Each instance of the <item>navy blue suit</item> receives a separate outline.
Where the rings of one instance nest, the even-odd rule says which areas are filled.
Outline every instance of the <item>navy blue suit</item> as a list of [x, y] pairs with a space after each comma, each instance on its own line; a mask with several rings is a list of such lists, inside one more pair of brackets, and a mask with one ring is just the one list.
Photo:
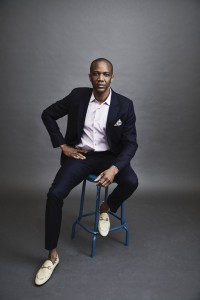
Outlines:
[[[112, 96], [107, 119], [106, 130], [107, 139], [110, 150], [102, 152], [87, 152], [85, 160], [79, 160], [65, 156], [62, 152], [61, 157], [61, 167], [57, 174], [51, 187], [49, 190], [46, 209], [46, 240], [45, 245], [46, 249], [50, 250], [57, 247], [62, 215], [62, 207], [64, 198], [68, 195], [73, 188], [77, 185], [90, 173], [94, 173], [98, 174], [107, 169], [113, 164], [119, 169], [119, 173], [115, 177], [115, 181], [118, 185], [109, 196], [107, 201], [111, 211], [116, 212], [122, 202], [128, 198], [134, 192], [138, 185], [138, 181], [136, 175], [130, 166], [130, 162], [134, 155], [137, 149], [135, 122], [135, 115], [132, 101], [124, 96], [116, 93], [112, 90]], [[87, 109], [92, 92], [92, 88], [75, 88], [69, 95], [53, 104], [43, 111], [42, 115], [42, 119], [46, 127], [51, 139], [53, 147], [58, 147], [63, 144], [74, 146], [80, 143]], [[65, 137], [62, 135], [57, 124], [56, 120], [66, 115], [68, 116], [67, 128]]]

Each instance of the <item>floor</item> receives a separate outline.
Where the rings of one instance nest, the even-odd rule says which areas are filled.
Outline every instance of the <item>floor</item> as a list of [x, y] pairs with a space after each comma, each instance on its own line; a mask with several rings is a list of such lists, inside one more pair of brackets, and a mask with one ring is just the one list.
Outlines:
[[[133, 198], [127, 201], [125, 207], [126, 218], [130, 234], [130, 244], [127, 248], [123, 243], [125, 236], [123, 231], [113, 232], [106, 238], [98, 237], [96, 253], [94, 258], [90, 257], [91, 236], [78, 227], [75, 241], [70, 239], [71, 226], [78, 210], [78, 190], [73, 191], [64, 204], [62, 228], [59, 245], [60, 263], [48, 283], [41, 287], [35, 287], [34, 282], [35, 274], [41, 264], [46, 258], [46, 252], [43, 248], [44, 229], [45, 189], [34, 191], [29, 188], [25, 189], [15, 188], [2, 192], [0, 218], [1, 244], [0, 255], [1, 259], [0, 278], [0, 299], [5, 300], [19, 299], [23, 300], [44, 299], [57, 300], [61, 299], [90, 300], [170, 300], [200, 300], [200, 198], [198, 192], [187, 191], [150, 191], [138, 190]], [[93, 200], [90, 195], [87, 201], [87, 206], [92, 208]]]

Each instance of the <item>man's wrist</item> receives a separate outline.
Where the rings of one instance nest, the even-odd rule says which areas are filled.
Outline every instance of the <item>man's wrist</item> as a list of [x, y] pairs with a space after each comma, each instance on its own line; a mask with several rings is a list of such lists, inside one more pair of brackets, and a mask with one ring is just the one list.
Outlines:
[[116, 175], [119, 171], [119, 169], [114, 165], [113, 165], [109, 168], [112, 168], [114, 170], [115, 174]]
[[63, 150], [67, 145], [66, 144], [62, 144], [61, 146], [60, 144], [60, 149]]

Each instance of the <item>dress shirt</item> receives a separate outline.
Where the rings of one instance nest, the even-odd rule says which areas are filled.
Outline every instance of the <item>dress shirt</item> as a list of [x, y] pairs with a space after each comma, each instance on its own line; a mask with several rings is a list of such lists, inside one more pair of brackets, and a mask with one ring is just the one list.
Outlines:
[[104, 151], [109, 150], [109, 146], [107, 141], [106, 132], [106, 126], [108, 113], [111, 100], [111, 94], [112, 92], [110, 88], [110, 92], [109, 95], [106, 100], [102, 103], [98, 102], [95, 98], [93, 93], [92, 93], [88, 106], [84, 125], [82, 139], [81, 137], [81, 142], [77, 145], [75, 146], [78, 147], [83, 148], [87, 150], [102, 151]]

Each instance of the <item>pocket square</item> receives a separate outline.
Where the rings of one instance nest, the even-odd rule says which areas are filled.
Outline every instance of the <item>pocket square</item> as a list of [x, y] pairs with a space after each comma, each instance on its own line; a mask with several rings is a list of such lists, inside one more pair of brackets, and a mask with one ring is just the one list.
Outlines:
[[122, 125], [122, 121], [120, 119], [113, 125], [116, 126], [121, 126]]

